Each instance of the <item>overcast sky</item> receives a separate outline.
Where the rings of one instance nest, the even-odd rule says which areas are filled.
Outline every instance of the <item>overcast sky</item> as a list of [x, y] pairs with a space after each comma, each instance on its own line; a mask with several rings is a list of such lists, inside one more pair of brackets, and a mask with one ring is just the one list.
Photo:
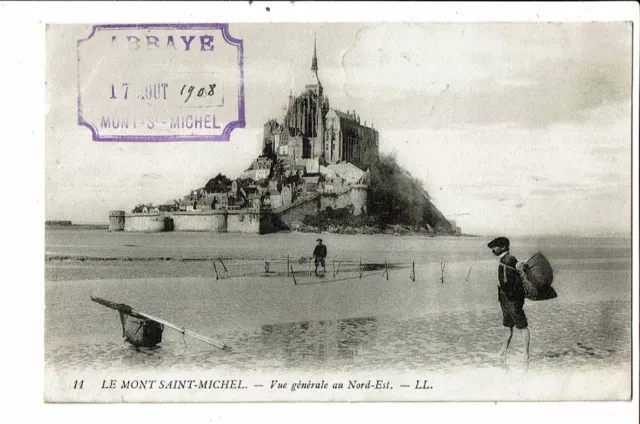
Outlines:
[[261, 150], [262, 126], [268, 118], [281, 118], [289, 92], [299, 93], [309, 79], [314, 33], [317, 37], [319, 76], [332, 107], [355, 111], [379, 131], [381, 152], [395, 152], [401, 165], [422, 181], [439, 209], [469, 234], [629, 234], [631, 215], [631, 24], [619, 23], [409, 24], [230, 24], [230, 34], [244, 40], [245, 64], [246, 129], [235, 129], [229, 143], [92, 143], [89, 130], [76, 124], [76, 39], [88, 36], [89, 26], [52, 27], [47, 31], [47, 68], [46, 218], [88, 222], [107, 222], [109, 210], [130, 210], [138, 203], [161, 202], [183, 196], [220, 172], [235, 178]]

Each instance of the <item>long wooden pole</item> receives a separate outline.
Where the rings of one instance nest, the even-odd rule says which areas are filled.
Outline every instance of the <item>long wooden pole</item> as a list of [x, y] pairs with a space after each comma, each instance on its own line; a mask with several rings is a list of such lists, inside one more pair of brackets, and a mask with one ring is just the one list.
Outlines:
[[293, 277], [294, 285], [297, 285], [297, 280], [296, 282], [295, 274], [293, 270], [292, 265], [290, 265], [291, 275]]
[[167, 321], [144, 313], [136, 311], [138, 315], [153, 321], [157, 322], [194, 338], [203, 342], [217, 347], [224, 350], [230, 349], [230, 347], [219, 341], [213, 340], [200, 335], [194, 332], [180, 327]]

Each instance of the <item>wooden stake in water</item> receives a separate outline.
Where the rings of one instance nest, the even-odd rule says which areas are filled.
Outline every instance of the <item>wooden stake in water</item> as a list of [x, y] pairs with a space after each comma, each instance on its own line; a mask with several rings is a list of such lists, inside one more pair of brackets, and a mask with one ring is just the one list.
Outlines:
[[411, 278], [414, 283], [415, 281], [415, 277], [416, 279], [415, 272], [415, 261], [413, 261], [412, 264], [412, 269]]
[[220, 279], [219, 278], [219, 277], [215, 261], [213, 263], [214, 269], [216, 276], [216, 280]]
[[388, 282], [389, 277], [388, 270], [388, 265], [386, 261], [385, 262], [385, 269], [382, 275], [384, 276], [386, 273], [386, 279]]
[[289, 272], [290, 262], [289, 255], [287, 255], [287, 268], [286, 266], [287, 277], [289, 276]]
[[225, 272], [227, 272], [228, 271], [224, 263], [220, 257], [219, 260], [221, 263]]
[[333, 273], [333, 277], [336, 277], [335, 261], [336, 260], [332, 260], [332, 267]]
[[468, 272], [468, 274], [466, 278], [465, 282], [468, 282], [469, 280], [470, 275], [472, 268], [471, 266]]
[[295, 278], [295, 274], [293, 270], [292, 265], [290, 265], [291, 275], [293, 277], [294, 285], [297, 285], [297, 282]]
[[308, 258], [308, 276], [311, 276], [311, 258]]
[[269, 272], [269, 262], [267, 261], [265, 261], [265, 273], [268, 274]]
[[363, 268], [361, 258], [359, 260], [359, 278], [362, 278], [363, 270]]

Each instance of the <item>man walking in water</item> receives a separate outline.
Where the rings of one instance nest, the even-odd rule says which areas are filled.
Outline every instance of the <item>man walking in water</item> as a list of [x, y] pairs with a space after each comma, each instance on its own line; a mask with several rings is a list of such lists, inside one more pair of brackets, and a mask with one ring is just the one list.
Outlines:
[[323, 240], [319, 238], [317, 241], [318, 243], [315, 248], [313, 254], [314, 259], [315, 263], [315, 275], [318, 276], [318, 266], [321, 265], [323, 270], [323, 275], [326, 270], [325, 267], [325, 260], [327, 253], [327, 249], [325, 245], [322, 244]]
[[530, 358], [529, 352], [530, 338], [527, 319], [523, 309], [525, 297], [524, 287], [518, 270], [520, 265], [516, 258], [509, 253], [509, 239], [505, 237], [498, 237], [486, 245], [490, 248], [495, 256], [499, 257], [498, 276], [498, 299], [501, 307], [503, 318], [503, 325], [505, 329], [502, 346], [500, 353], [501, 362], [505, 365], [506, 361], [507, 350], [513, 335], [513, 326], [517, 328], [521, 336], [524, 346], [524, 362], [528, 365]]

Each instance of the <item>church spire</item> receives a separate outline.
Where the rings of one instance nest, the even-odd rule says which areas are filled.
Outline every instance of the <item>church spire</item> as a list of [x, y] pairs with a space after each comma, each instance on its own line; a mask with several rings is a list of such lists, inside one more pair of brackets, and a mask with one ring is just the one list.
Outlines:
[[317, 72], [318, 70], [317, 58], [316, 49], [316, 36], [314, 32], [314, 48], [312, 62], [311, 70]]

